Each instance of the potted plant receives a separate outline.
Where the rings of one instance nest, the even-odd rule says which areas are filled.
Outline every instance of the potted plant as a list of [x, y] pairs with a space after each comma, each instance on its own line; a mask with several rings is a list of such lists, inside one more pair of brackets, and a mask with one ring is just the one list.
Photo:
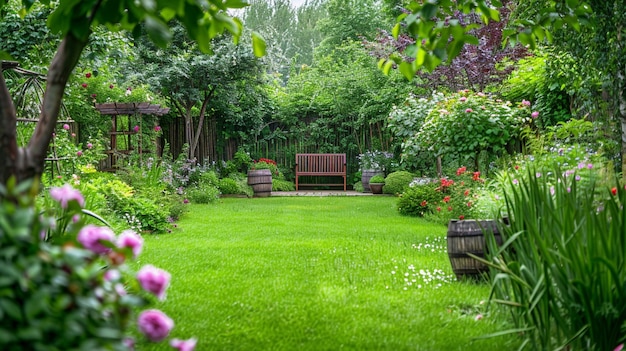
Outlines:
[[393, 161], [393, 154], [391, 153], [376, 150], [374, 151], [368, 151], [358, 156], [359, 164], [361, 171], [361, 179], [364, 190], [364, 192], [371, 192], [369, 185], [371, 177], [378, 175], [383, 175], [391, 168], [391, 164]]
[[369, 186], [373, 194], [382, 194], [382, 190], [384, 185], [385, 185], [385, 178], [381, 175], [374, 175], [369, 181]]

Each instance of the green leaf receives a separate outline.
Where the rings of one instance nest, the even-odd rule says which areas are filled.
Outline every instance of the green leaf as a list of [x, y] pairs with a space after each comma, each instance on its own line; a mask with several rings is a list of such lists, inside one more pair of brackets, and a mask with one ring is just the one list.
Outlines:
[[0, 60], [11, 61], [15, 61], [15, 59], [8, 53], [4, 51], [0, 50]]
[[407, 79], [412, 80], [414, 77], [416, 72], [416, 68], [414, 67], [413, 63], [411, 63], [403, 61], [399, 65], [399, 69], [400, 71]]
[[241, 0], [226, 0], [224, 4], [229, 8], [243, 8], [248, 6], [250, 5], [246, 2]]
[[392, 32], [392, 34], [395, 39], [397, 39], [401, 28], [400, 23], [398, 23], [393, 27]]
[[172, 35], [167, 25], [158, 18], [150, 15], [145, 17], [145, 28], [151, 40], [158, 46], [164, 49], [171, 40]]
[[252, 38], [254, 55], [258, 57], [263, 57], [266, 53], [266, 44], [264, 40], [260, 35], [259, 33], [253, 32], [252, 34]]
[[429, 19], [436, 16], [438, 11], [438, 6], [435, 4], [431, 3], [428, 3], [424, 4], [420, 12], [421, 12], [423, 18], [428, 19]]

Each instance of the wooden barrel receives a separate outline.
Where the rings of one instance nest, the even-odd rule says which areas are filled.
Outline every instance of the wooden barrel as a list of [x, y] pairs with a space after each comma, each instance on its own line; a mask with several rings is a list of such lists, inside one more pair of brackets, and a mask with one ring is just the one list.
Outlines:
[[370, 187], [369, 185], [369, 181], [373, 176], [378, 175], [383, 175], [384, 177], [384, 172], [383, 172], [379, 170], [365, 169], [366, 170], [362, 170], [362, 174], [361, 179], [364, 190], [367, 193], [372, 192]]
[[272, 175], [270, 169], [263, 169], [259, 170], [249, 170], [247, 179], [248, 185], [252, 186], [254, 194], [254, 197], [268, 197], [271, 195], [272, 187]]
[[448, 255], [452, 266], [453, 271], [458, 279], [469, 278], [479, 280], [483, 274], [488, 272], [488, 267], [484, 264], [467, 255], [469, 253], [479, 257], [484, 258], [487, 247], [483, 230], [493, 232], [497, 245], [502, 245], [502, 239], [497, 224], [496, 220], [451, 220], [448, 225], [447, 240]]

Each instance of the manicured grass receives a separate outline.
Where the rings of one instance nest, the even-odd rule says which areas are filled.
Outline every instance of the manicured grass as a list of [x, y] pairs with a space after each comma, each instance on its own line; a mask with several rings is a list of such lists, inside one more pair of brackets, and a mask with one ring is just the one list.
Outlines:
[[[170, 272], [173, 276], [167, 300], [157, 305], [176, 321], [172, 337], [187, 338], [195, 335], [199, 340], [196, 350], [299, 350], [508, 350], [516, 348], [517, 340], [509, 338], [478, 340], [473, 339], [502, 329], [505, 317], [487, 309], [481, 302], [488, 299], [489, 285], [455, 281], [446, 251], [446, 227], [399, 215], [395, 209], [396, 199], [391, 197], [271, 197], [260, 199], [223, 198], [217, 205], [193, 205], [174, 233], [147, 237], [139, 264], [153, 264]], [[141, 344], [139, 350], [170, 350], [169, 346]], [[477, 314], [484, 314], [484, 319], [475, 320]]]

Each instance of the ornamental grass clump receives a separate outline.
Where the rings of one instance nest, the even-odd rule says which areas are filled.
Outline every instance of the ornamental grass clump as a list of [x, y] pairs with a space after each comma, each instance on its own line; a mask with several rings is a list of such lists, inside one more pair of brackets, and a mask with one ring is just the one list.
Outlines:
[[590, 176], [584, 185], [579, 174], [596, 170], [594, 166], [564, 170], [555, 165], [547, 174], [528, 167], [525, 173], [504, 180], [507, 190], [504, 195], [509, 225], [499, 225], [504, 245], [496, 247], [492, 235], [488, 243], [490, 255], [487, 262], [492, 268], [492, 300], [510, 309], [516, 328], [502, 332], [518, 333], [532, 350], [613, 350], [624, 342], [626, 317], [626, 235], [624, 231], [626, 219], [626, 189], [616, 181], [611, 185], [604, 184], [605, 179]]
[[[163, 299], [170, 280], [169, 273], [151, 266], [145, 266], [135, 275], [127, 264], [141, 253], [143, 238], [133, 231], [124, 231], [118, 236], [108, 227], [87, 224], [83, 207], [85, 200], [81, 193], [68, 186], [50, 189], [51, 196], [62, 208], [61, 218], [69, 218], [70, 221], [58, 221], [37, 209], [34, 203], [39, 185], [23, 181], [18, 187], [12, 179], [6, 188], [0, 186], [0, 349], [4, 351], [36, 350], [41, 351], [72, 350], [133, 350], [135, 342], [131, 334], [135, 328], [149, 341], [158, 342], [167, 339], [175, 323], [163, 312], [153, 309], [140, 311], [156, 299]], [[196, 339], [183, 340], [173, 339], [170, 344], [179, 349], [192, 350]]]

